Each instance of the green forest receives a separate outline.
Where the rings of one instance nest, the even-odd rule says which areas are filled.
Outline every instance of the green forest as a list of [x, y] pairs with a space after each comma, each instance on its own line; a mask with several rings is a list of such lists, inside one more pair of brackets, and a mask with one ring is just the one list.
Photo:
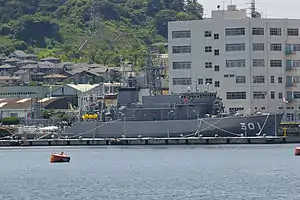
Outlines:
[[[165, 43], [167, 40], [167, 29], [168, 21], [202, 19], [203, 11], [203, 7], [195, 0], [0, 0], [0, 54], [7, 55], [15, 50], [24, 50], [25, 52], [37, 54], [39, 58], [50, 57], [57, 57], [64, 61], [97, 63], [112, 66], [118, 65], [120, 56], [129, 61], [138, 67], [143, 65], [147, 51], [148, 46], [155, 43]], [[162, 46], [159, 50], [163, 53], [165, 50]]]

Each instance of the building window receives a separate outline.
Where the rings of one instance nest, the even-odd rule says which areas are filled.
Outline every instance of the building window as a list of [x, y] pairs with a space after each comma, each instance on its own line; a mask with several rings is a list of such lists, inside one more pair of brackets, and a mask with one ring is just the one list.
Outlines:
[[198, 78], [198, 83], [199, 85], [203, 85], [203, 79], [202, 78]]
[[299, 29], [297, 28], [288, 28], [287, 31], [287, 35], [290, 36], [298, 36], [299, 34]]
[[173, 46], [172, 49], [172, 53], [176, 54], [185, 53], [191, 53], [191, 46], [189, 45], [185, 46]]
[[292, 47], [293, 51], [300, 51], [300, 44], [294, 44], [292, 45], [293, 49]]
[[226, 28], [225, 31], [226, 36], [236, 36], [245, 35], [245, 28]]
[[173, 62], [173, 68], [174, 70], [181, 69], [190, 69], [191, 67], [191, 61], [184, 61], [180, 62]]
[[298, 91], [299, 92], [294, 92], [293, 94], [293, 98], [298, 99], [300, 99], [300, 92]]
[[282, 83], [282, 77], [278, 77], [278, 83]]
[[293, 76], [293, 83], [297, 83], [296, 84], [300, 83], [300, 76]]
[[263, 76], [253, 76], [253, 83], [265, 83], [265, 77]]
[[172, 38], [190, 38], [191, 36], [191, 31], [189, 30], [185, 30], [183, 31], [172, 31]]
[[282, 60], [270, 60], [270, 67], [282, 67]]
[[240, 59], [236, 60], [226, 60], [226, 68], [230, 68], [245, 67], [246, 65], [246, 61], [243, 59]]
[[219, 50], [217, 49], [214, 50], [214, 55], [217, 55], [215, 56], [219, 55]]
[[275, 83], [275, 77], [273, 76], [271, 76], [271, 83]]
[[219, 81], [215, 81], [215, 87], [220, 87], [220, 82]]
[[212, 68], [212, 62], [205, 62], [205, 68]]
[[271, 98], [271, 99], [275, 99], [275, 92], [273, 91], [271, 91], [271, 96], [270, 94]]
[[295, 67], [300, 67], [300, 60], [293, 60], [292, 62], [292, 66]]
[[205, 80], [205, 84], [212, 84], [213, 83], [212, 78], [206, 78]]
[[253, 99], [265, 99], [266, 93], [267, 92], [255, 92], [254, 90], [253, 95]]
[[264, 28], [259, 28], [256, 27], [252, 28], [252, 35], [264, 35]]
[[263, 59], [253, 59], [252, 62], [252, 66], [255, 67], [264, 67], [265, 65], [265, 60]]
[[270, 51], [282, 51], [282, 45], [280, 44], [270, 44]]
[[219, 67], [220, 69], [219, 65], [215, 65], [214, 67], [214, 71], [220, 71], [220, 70]]
[[264, 43], [253, 43], [252, 46], [252, 51], [264, 51]]
[[278, 95], [278, 99], [283, 99], [283, 95], [282, 92], [279, 92]]
[[245, 43], [238, 43], [236, 44], [226, 44], [226, 52], [230, 52], [241, 51], [245, 51]]
[[230, 77], [231, 78], [236, 76], [233, 74], [226, 74], [225, 73], [224, 78], [226, 78]]
[[212, 52], [212, 47], [210, 46], [205, 46], [205, 52]]
[[237, 84], [241, 84], [246, 83], [246, 77], [244, 76], [236, 76], [236, 82]]
[[226, 95], [227, 99], [230, 100], [245, 99], [246, 99], [246, 92], [227, 92]]
[[191, 85], [192, 81], [191, 82], [191, 78], [173, 78], [173, 85]]
[[205, 37], [211, 37], [212, 36], [212, 32], [210, 31], [205, 31]]
[[214, 38], [215, 40], [219, 39], [219, 34], [214, 34]]
[[270, 28], [270, 35], [273, 36], [281, 36], [281, 28]]

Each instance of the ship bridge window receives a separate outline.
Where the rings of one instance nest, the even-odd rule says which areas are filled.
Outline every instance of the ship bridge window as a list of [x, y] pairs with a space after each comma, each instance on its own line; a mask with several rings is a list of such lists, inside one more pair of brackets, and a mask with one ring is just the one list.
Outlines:
[[233, 108], [229, 108], [229, 112], [235, 112], [242, 111], [245, 109], [242, 107], [235, 107]]

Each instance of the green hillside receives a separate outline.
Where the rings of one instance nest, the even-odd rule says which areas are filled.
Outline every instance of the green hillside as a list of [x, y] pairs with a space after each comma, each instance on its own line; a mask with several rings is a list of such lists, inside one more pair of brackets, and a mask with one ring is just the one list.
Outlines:
[[167, 22], [174, 20], [182, 20], [201, 19], [203, 11], [202, 5], [198, 4], [196, 0], [0, 0], [0, 53], [7, 54], [15, 50], [24, 50], [31, 53], [37, 53], [39, 57], [43, 57], [54, 56], [66, 61], [87, 62], [94, 62], [112, 66], [118, 63], [120, 55], [129, 60], [139, 67], [144, 61], [145, 55], [148, 44], [167, 41]]

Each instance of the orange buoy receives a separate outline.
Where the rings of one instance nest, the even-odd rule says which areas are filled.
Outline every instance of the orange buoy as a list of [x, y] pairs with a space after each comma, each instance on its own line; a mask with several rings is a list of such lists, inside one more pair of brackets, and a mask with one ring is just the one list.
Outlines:
[[300, 156], [300, 147], [296, 147], [294, 151], [295, 156]]
[[58, 162], [70, 162], [70, 157], [65, 154], [62, 152], [59, 154], [60, 153], [55, 153], [51, 155], [50, 161], [51, 163]]

